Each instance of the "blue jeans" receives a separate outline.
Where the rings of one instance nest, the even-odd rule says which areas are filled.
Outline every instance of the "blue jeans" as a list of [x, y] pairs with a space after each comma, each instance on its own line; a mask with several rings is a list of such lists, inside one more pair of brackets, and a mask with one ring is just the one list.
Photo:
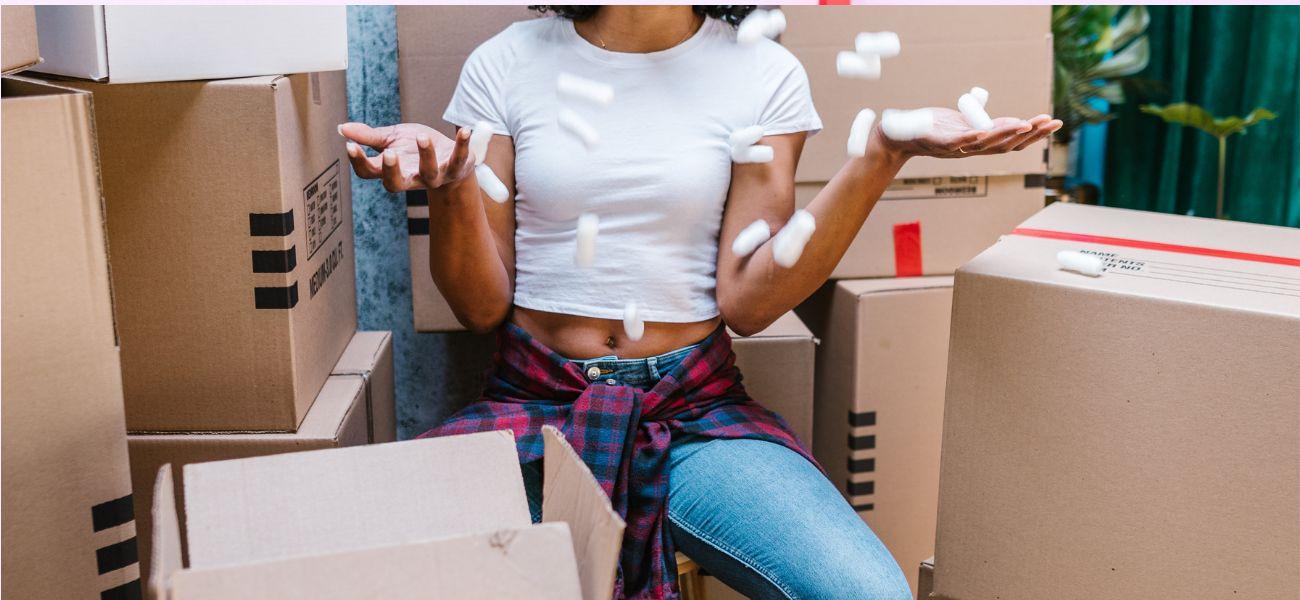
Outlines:
[[[808, 598], [812, 599], [911, 600], [912, 595], [903, 573], [886, 548], [830, 482], [815, 466], [797, 453], [777, 444], [760, 440], [688, 438], [674, 439], [670, 445], [668, 519], [675, 546], [719, 580], [750, 598], [767, 599]], [[647, 359], [618, 359], [612, 356], [576, 361], [588, 377], [648, 389], [689, 355], [694, 346]], [[522, 465], [533, 521], [541, 521], [541, 470], [537, 462]]]

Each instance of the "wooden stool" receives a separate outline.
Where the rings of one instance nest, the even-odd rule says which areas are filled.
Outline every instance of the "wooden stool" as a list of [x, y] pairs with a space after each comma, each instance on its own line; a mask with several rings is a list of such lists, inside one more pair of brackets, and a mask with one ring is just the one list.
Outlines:
[[676, 555], [678, 574], [678, 579], [682, 600], [706, 600], [706, 593], [704, 585], [704, 573], [698, 564], [679, 551]]

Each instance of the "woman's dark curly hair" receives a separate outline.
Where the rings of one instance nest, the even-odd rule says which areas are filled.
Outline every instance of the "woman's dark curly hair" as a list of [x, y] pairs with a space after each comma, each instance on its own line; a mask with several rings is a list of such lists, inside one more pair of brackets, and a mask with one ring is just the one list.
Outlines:
[[[733, 26], [737, 25], [756, 8], [756, 5], [693, 5], [694, 13], [721, 20]], [[541, 14], [552, 13], [559, 17], [576, 21], [581, 21], [591, 17], [598, 11], [601, 5], [531, 5], [527, 7]]]

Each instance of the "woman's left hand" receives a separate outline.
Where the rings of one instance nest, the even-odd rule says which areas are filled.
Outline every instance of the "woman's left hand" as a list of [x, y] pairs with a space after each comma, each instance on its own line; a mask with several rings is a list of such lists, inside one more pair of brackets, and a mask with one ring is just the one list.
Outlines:
[[1021, 150], [1057, 131], [1064, 123], [1047, 115], [1039, 115], [1028, 120], [1004, 117], [993, 119], [994, 126], [992, 130], [976, 130], [970, 126], [960, 112], [945, 108], [930, 108], [934, 118], [933, 130], [926, 136], [906, 141], [893, 140], [884, 135], [877, 124], [872, 135], [884, 148], [892, 153], [904, 156], [929, 156], [941, 158], [959, 158], [968, 156], [998, 154]]

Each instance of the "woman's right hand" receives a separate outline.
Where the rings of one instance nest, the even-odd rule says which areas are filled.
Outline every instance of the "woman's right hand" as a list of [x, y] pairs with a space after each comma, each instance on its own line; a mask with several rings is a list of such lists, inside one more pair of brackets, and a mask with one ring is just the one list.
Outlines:
[[[358, 176], [367, 179], [381, 179], [384, 186], [390, 193], [414, 189], [438, 189], [464, 180], [473, 172], [474, 160], [468, 147], [469, 129], [460, 129], [453, 140], [425, 125], [410, 123], [374, 128], [362, 123], [349, 122], [339, 126], [338, 132], [349, 140], [347, 150], [351, 165]], [[368, 157], [358, 144], [366, 145], [380, 152], [380, 156]]]

